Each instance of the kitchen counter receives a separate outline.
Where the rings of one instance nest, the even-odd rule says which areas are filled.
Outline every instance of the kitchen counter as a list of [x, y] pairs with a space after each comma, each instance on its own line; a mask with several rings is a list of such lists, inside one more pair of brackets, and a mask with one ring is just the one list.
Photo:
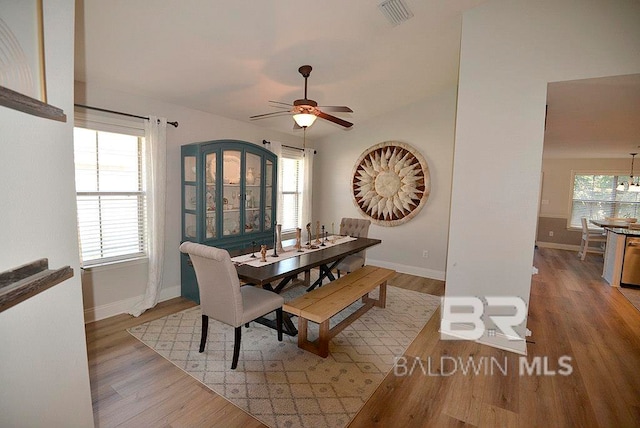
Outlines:
[[640, 229], [617, 228], [612, 228], [606, 227], [605, 230], [621, 235], [631, 236], [635, 236], [640, 237]]
[[628, 239], [640, 238], [640, 230], [624, 228], [606, 228], [607, 239], [604, 257], [604, 264], [602, 277], [613, 287], [620, 287], [624, 261], [625, 261], [625, 250]]

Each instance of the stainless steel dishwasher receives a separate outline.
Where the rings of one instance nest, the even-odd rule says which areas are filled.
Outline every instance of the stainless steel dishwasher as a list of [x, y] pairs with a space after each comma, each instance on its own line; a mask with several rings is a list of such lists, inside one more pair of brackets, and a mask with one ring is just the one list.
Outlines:
[[622, 268], [621, 283], [624, 284], [640, 286], [640, 237], [631, 237], [627, 236], [626, 240], [623, 264]]

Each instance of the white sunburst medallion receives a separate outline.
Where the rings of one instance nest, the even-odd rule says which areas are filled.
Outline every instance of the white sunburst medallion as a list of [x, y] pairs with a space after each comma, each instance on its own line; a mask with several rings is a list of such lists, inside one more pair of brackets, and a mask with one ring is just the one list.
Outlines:
[[394, 226], [407, 222], [421, 210], [430, 193], [430, 178], [428, 166], [423, 156], [414, 148], [407, 144], [394, 141], [388, 141], [373, 146], [363, 152], [354, 166], [352, 177], [352, 195], [355, 205], [376, 224], [384, 226]]

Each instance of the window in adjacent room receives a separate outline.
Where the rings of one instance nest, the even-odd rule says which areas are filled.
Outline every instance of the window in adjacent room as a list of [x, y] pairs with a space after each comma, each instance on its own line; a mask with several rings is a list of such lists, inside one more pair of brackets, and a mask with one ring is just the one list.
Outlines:
[[586, 216], [588, 220], [597, 219], [603, 220], [606, 217], [629, 217], [636, 218], [640, 217], [640, 193], [615, 190], [619, 182], [628, 180], [630, 176], [593, 173], [573, 173], [572, 199], [570, 227], [581, 228], [581, 218]]
[[282, 233], [295, 231], [299, 224], [299, 218], [302, 213], [303, 189], [303, 171], [304, 161], [303, 152], [299, 150], [282, 147], [281, 168], [279, 180], [282, 185], [282, 194], [281, 198], [282, 210], [282, 221], [278, 220], [282, 225]]
[[144, 139], [140, 134], [141, 130], [122, 128], [114, 132], [80, 127], [74, 127], [75, 179], [76, 183], [78, 230], [82, 265], [86, 267], [139, 258], [146, 256], [147, 240], [145, 223], [146, 201], [144, 171]]

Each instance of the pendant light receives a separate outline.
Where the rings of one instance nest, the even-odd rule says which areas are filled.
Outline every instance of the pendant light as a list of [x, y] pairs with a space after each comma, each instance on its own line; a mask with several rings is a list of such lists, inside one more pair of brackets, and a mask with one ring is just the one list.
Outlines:
[[627, 190], [631, 192], [640, 192], [640, 179], [636, 182], [634, 178], [633, 172], [634, 168], [634, 160], [637, 153], [629, 153], [632, 157], [631, 168], [630, 178], [628, 182], [620, 182], [616, 189], [618, 191], [623, 191]]

